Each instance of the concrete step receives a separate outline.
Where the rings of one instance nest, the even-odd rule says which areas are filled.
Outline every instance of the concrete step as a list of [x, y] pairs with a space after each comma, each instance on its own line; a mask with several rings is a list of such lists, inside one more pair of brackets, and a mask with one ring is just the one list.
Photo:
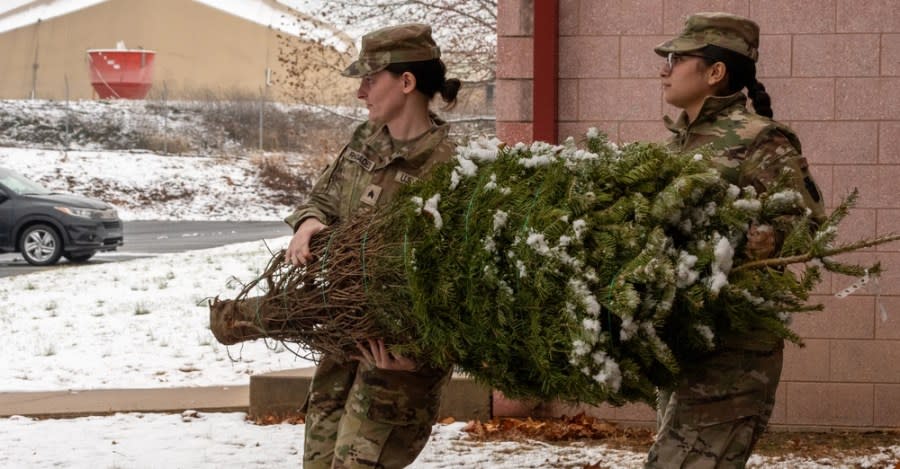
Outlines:
[[[251, 418], [271, 417], [282, 418], [298, 415], [305, 402], [308, 390], [315, 368], [308, 368], [287, 370], [255, 375], [250, 377], [249, 414]], [[439, 419], [451, 417], [457, 420], [470, 420], [474, 419], [487, 420], [491, 418], [491, 390], [465, 375], [454, 373], [442, 396]]]

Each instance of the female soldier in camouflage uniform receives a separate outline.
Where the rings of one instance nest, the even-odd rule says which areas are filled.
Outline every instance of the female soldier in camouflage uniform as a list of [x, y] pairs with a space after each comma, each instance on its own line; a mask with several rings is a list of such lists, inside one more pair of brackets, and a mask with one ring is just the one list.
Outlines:
[[[427, 174], [436, 164], [449, 160], [454, 147], [448, 140], [448, 125], [429, 111], [429, 103], [438, 92], [448, 105], [454, 104], [460, 84], [459, 80], [446, 78], [440, 50], [432, 38], [429, 25], [409, 24], [379, 30], [363, 36], [359, 58], [344, 71], [343, 75], [362, 79], [356, 96], [365, 102], [369, 112], [368, 121], [358, 127], [336, 160], [327, 168], [314, 187], [307, 202], [284, 220], [296, 230], [286, 253], [287, 260], [296, 266], [311, 261], [310, 239], [326, 226], [365, 211], [376, 211], [387, 206], [401, 187]], [[389, 353], [380, 339], [373, 338], [361, 347], [359, 359], [347, 362], [326, 354], [318, 364], [307, 399], [306, 428], [303, 460], [305, 468], [399, 468], [410, 464], [424, 447], [437, 413], [442, 388], [449, 378], [450, 370], [418, 366], [413, 360]]]
[[[714, 161], [726, 179], [739, 187], [753, 186], [759, 194], [766, 191], [782, 170], [791, 169], [793, 187], [802, 195], [814, 218], [823, 217], [821, 194], [810, 176], [796, 135], [787, 127], [773, 120], [770, 98], [756, 78], [759, 37], [759, 26], [746, 18], [722, 13], [699, 13], [688, 18], [684, 29], [679, 36], [656, 47], [655, 52], [667, 59], [660, 74], [665, 101], [684, 110], [675, 122], [666, 117], [666, 126], [674, 133], [669, 142], [675, 150], [686, 151], [706, 146], [719, 155]], [[683, 380], [673, 389], [659, 391], [657, 438], [650, 451], [646, 467], [658, 468], [743, 467], [771, 415], [782, 366], [783, 339], [752, 331], [722, 338], [722, 347], [699, 362], [685, 366]], [[783, 235], [766, 226], [750, 226], [746, 254], [752, 258], [768, 257], [774, 253]], [[755, 110], [750, 112], [745, 106], [745, 87]]]

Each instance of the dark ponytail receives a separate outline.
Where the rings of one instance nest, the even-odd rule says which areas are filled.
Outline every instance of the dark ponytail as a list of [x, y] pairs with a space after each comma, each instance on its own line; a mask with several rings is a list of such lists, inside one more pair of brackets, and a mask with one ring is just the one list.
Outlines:
[[717, 62], [724, 62], [727, 71], [726, 82], [724, 90], [726, 94], [732, 94], [746, 88], [754, 110], [757, 114], [773, 119], [773, 111], [771, 105], [771, 98], [766, 91], [764, 86], [756, 78], [756, 65], [754, 61], [743, 55], [725, 48], [709, 45], [700, 50], [707, 65], [711, 65]]
[[461, 80], [454, 78], [450, 79], [446, 79], [440, 90], [440, 92], [442, 99], [446, 103], [445, 109], [450, 109], [455, 106], [458, 93], [461, 87]]
[[758, 81], [754, 78], [747, 88], [748, 88], [748, 95], [752, 102], [753, 107], [756, 113], [769, 118], [773, 118], [773, 112], [771, 106], [771, 99], [762, 83]]
[[430, 101], [436, 94], [440, 93], [442, 99], [446, 104], [443, 109], [448, 110], [454, 108], [461, 83], [459, 79], [446, 79], [446, 66], [439, 58], [425, 61], [397, 63], [392, 63], [385, 69], [395, 75], [401, 75], [406, 72], [412, 73], [416, 79], [416, 89], [425, 95]]

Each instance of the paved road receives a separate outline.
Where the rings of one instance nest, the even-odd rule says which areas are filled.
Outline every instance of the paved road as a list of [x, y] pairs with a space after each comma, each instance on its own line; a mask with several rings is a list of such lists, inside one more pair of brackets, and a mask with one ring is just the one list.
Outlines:
[[[195, 221], [125, 221], [124, 226], [124, 246], [115, 251], [106, 253], [99, 253], [87, 264], [114, 262], [159, 254], [209, 248], [231, 244], [290, 235], [290, 229], [284, 222], [217, 222]], [[63, 258], [57, 266], [47, 267], [34, 267], [29, 265], [17, 254], [0, 254], [0, 277], [12, 276], [71, 265]]]

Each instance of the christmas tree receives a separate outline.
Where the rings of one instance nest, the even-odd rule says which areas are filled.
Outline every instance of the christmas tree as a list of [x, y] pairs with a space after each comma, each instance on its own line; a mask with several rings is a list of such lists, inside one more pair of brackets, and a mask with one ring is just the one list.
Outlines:
[[[789, 327], [791, 313], [821, 309], [806, 302], [823, 269], [858, 276], [879, 274], [879, 266], [843, 265], [830, 256], [898, 238], [884, 237], [847, 246], [834, 246], [838, 226], [856, 196], [851, 196], [822, 223], [813, 222], [800, 194], [789, 188], [787, 172], [765, 193], [728, 184], [715, 169], [709, 154], [675, 154], [659, 144], [633, 143], [620, 148], [592, 128], [580, 149], [571, 138], [560, 146], [539, 142], [505, 147], [497, 141], [479, 141], [460, 148], [456, 158], [401, 194], [389, 209], [374, 216], [361, 217], [319, 234], [313, 244], [319, 258], [303, 269], [285, 265], [278, 252], [264, 274], [232, 301], [214, 302], [210, 309], [214, 332], [225, 344], [264, 336], [300, 344], [314, 351], [348, 355], [355, 353], [355, 343], [369, 337], [385, 337], [395, 351], [441, 367], [453, 365], [511, 397], [598, 402], [653, 401], [656, 387], [672, 385], [685, 364], [712, 351], [729, 336], [800, 341]], [[769, 260], [751, 260], [743, 252], [750, 223], [772, 227], [786, 235], [778, 254]]]

